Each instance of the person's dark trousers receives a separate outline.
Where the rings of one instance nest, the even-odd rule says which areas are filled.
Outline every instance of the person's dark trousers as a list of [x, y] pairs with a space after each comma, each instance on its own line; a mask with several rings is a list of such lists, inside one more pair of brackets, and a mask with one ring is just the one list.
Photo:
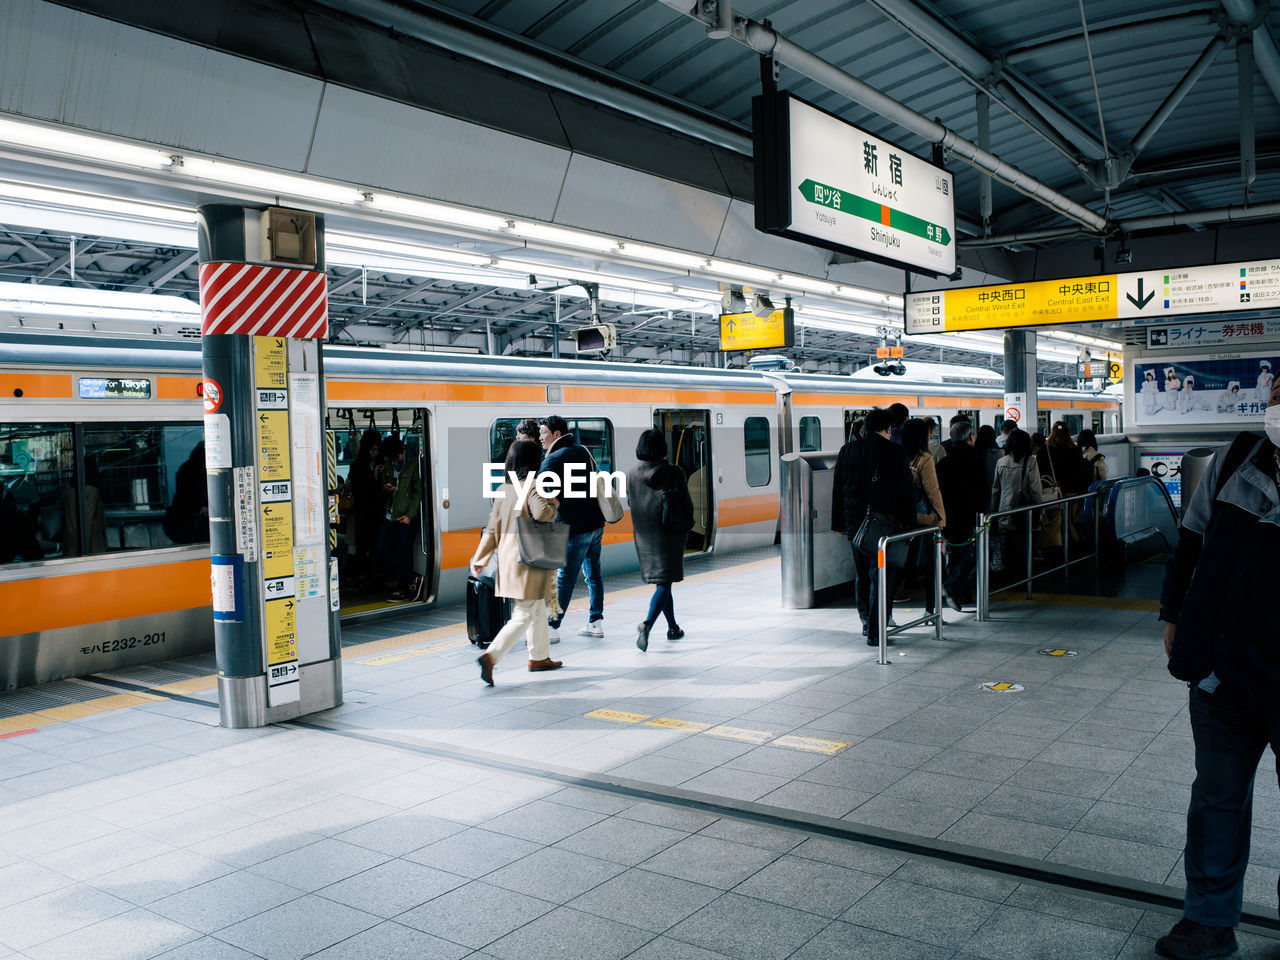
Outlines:
[[378, 555], [381, 562], [400, 582], [401, 587], [407, 589], [412, 586], [416, 576], [412, 561], [414, 544], [417, 533], [417, 520], [407, 524], [396, 522], [384, 522], [379, 532]]
[[672, 586], [670, 582], [656, 584], [645, 622], [651, 626], [655, 623], [660, 614], [665, 616], [669, 631], [678, 628], [674, 615], [673, 596]]
[[870, 620], [870, 600], [872, 580], [871, 575], [871, 560], [853, 546], [850, 540], [853, 557], [855, 602], [863, 627], [864, 634], [869, 628]]
[[963, 546], [949, 547], [949, 562], [947, 574], [944, 580], [944, 587], [950, 596], [961, 602], [972, 593], [976, 564], [976, 544], [970, 543]]
[[569, 606], [580, 570], [584, 573], [588, 590], [589, 606], [589, 623], [603, 619], [603, 597], [604, 593], [601, 563], [603, 528], [596, 530], [570, 534], [565, 566], [557, 572], [557, 591], [561, 613], [559, 617], [549, 620], [550, 627], [558, 629]]
[[1190, 693], [1190, 717], [1195, 746], [1196, 775], [1188, 811], [1185, 856], [1186, 893], [1183, 916], [1205, 926], [1234, 927], [1240, 923], [1245, 874], [1249, 856], [1254, 778], [1264, 750], [1269, 741], [1274, 751], [1280, 751], [1280, 706], [1255, 704], [1222, 684], [1212, 694], [1194, 686]]

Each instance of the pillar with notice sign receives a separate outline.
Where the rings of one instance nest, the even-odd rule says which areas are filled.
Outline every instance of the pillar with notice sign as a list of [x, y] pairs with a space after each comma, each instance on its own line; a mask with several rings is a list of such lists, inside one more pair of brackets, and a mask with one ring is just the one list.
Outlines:
[[1036, 331], [1024, 329], [1014, 329], [1005, 331], [1003, 341], [1005, 388], [1005, 417], [1018, 423], [1019, 428], [1031, 435], [1037, 431], [1038, 396], [1037, 383]]
[[257, 727], [340, 705], [342, 699], [337, 561], [331, 554], [332, 464], [324, 422], [325, 400], [321, 345], [328, 332], [322, 218], [303, 211], [224, 204], [201, 204], [198, 211], [205, 451], [209, 498], [212, 591], [221, 721], [225, 727]]

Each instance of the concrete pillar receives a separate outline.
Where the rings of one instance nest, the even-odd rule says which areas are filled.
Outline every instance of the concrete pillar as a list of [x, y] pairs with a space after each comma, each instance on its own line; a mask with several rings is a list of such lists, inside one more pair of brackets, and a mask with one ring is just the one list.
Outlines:
[[1037, 431], [1038, 392], [1037, 387], [1036, 335], [1034, 330], [1017, 329], [1005, 331], [1003, 340], [1004, 360], [1006, 418], [1018, 420], [1019, 428], [1030, 434]]
[[324, 424], [325, 398], [321, 346], [328, 332], [327, 282], [323, 265], [323, 219], [302, 211], [203, 203], [198, 210], [205, 446], [209, 496], [212, 585], [220, 713], [224, 727], [257, 727], [340, 705], [342, 693], [336, 559], [331, 558], [332, 458]]

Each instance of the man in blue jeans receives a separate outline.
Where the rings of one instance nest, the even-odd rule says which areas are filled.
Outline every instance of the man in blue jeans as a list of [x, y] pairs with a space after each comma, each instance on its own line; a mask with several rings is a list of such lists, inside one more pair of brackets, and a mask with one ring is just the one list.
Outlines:
[[[569, 497], [561, 495], [557, 522], [569, 525], [570, 531], [566, 564], [557, 574], [557, 592], [561, 614], [549, 620], [551, 643], [559, 642], [558, 629], [571, 600], [580, 569], [585, 573], [590, 607], [588, 624], [578, 632], [581, 636], [603, 638], [603, 582], [600, 564], [604, 517], [594, 497]], [[561, 416], [553, 415], [539, 421], [539, 436], [546, 454], [540, 468], [540, 473], [552, 473], [559, 477], [563, 491], [566, 467], [570, 464], [582, 464], [575, 486], [586, 490], [585, 476], [593, 469], [593, 461], [588, 451], [576, 441], [566, 421]]]
[[1265, 419], [1267, 438], [1245, 433], [1216, 456], [1192, 495], [1183, 520], [1178, 545], [1167, 566], [1161, 599], [1161, 619], [1165, 621], [1164, 643], [1171, 675], [1190, 684], [1189, 712], [1195, 747], [1196, 774], [1188, 810], [1185, 855], [1186, 892], [1183, 919], [1155, 945], [1162, 956], [1184, 960], [1228, 956], [1237, 949], [1234, 929], [1241, 920], [1244, 883], [1249, 857], [1254, 779], [1267, 744], [1280, 756], [1280, 630], [1276, 616], [1275, 587], [1280, 564], [1280, 387], [1273, 389]]

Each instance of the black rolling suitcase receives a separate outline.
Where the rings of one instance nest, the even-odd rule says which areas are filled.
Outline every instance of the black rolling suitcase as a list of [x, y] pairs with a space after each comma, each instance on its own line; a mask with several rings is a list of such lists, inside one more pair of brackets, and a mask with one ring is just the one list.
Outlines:
[[510, 601], [497, 596], [494, 592], [492, 581], [468, 577], [466, 607], [468, 636], [471, 643], [485, 650], [510, 617], [511, 608]]

